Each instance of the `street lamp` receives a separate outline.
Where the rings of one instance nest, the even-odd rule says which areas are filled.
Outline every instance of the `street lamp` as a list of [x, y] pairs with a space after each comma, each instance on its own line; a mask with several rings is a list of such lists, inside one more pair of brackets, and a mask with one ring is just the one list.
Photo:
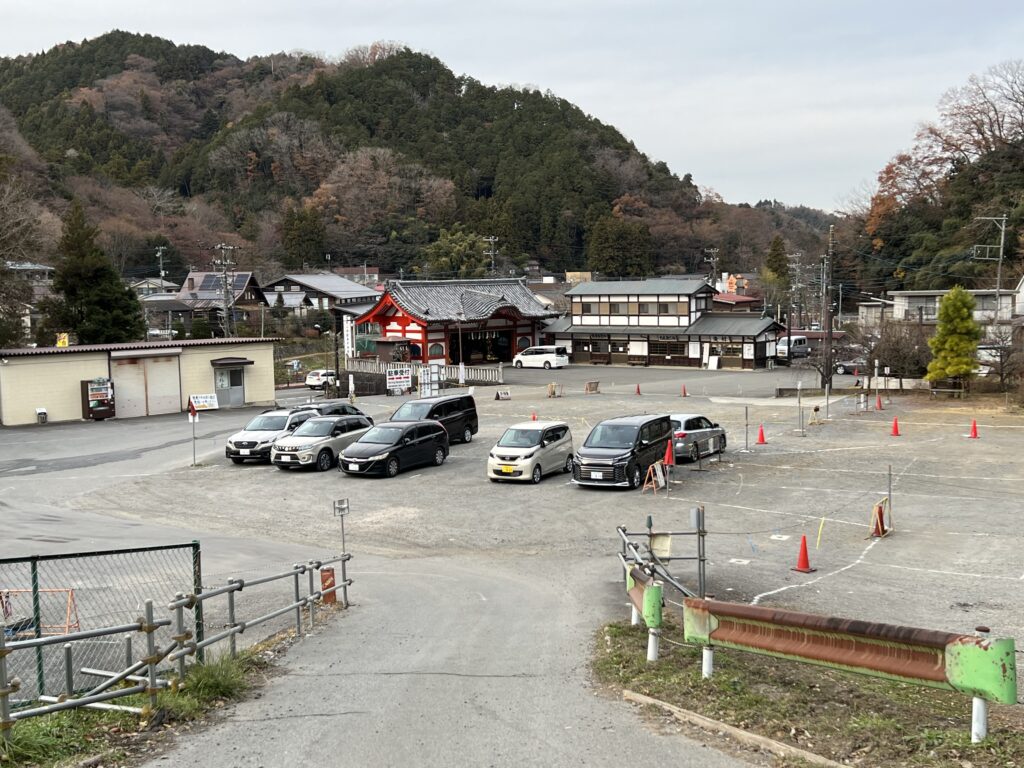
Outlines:
[[461, 311], [456, 313], [459, 345], [459, 364], [464, 364], [462, 340], [462, 334], [461, 323], [465, 318], [465, 313]]

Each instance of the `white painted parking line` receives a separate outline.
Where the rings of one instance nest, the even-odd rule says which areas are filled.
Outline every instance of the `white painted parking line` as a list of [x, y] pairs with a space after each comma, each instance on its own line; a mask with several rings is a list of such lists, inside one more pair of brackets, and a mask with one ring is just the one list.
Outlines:
[[748, 559], [744, 559], [732, 558], [727, 561], [731, 564], [744, 565], [748, 565], [751, 561]]
[[785, 541], [790, 539], [792, 537], [789, 535], [778, 534], [774, 534], [770, 536], [770, 540], [781, 541]]
[[751, 601], [751, 605], [757, 605], [762, 598], [783, 592], [791, 589], [810, 586], [824, 579], [832, 577], [863, 563], [865, 558], [868, 553], [881, 539], [874, 539], [862, 552], [860, 556], [853, 562], [836, 570], [821, 575], [815, 578], [806, 581], [788, 585], [756, 595]]

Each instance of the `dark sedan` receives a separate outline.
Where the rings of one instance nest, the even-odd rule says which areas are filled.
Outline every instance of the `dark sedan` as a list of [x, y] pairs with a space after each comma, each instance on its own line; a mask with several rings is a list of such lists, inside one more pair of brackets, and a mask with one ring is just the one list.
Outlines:
[[348, 474], [396, 476], [400, 471], [416, 466], [432, 464], [438, 466], [443, 464], [449, 454], [449, 443], [447, 431], [438, 421], [420, 421], [416, 422], [386, 422], [375, 426], [369, 430], [357, 441], [345, 448], [339, 459], [339, 469]]

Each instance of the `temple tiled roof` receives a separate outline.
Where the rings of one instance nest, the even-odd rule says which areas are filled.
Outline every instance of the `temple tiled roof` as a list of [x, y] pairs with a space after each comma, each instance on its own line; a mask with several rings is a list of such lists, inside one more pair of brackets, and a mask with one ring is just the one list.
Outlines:
[[385, 292], [406, 312], [422, 320], [438, 322], [453, 321], [475, 321], [488, 319], [501, 309], [512, 309], [525, 318], [544, 318], [557, 316], [557, 312], [543, 306], [526, 286], [525, 280], [516, 278], [501, 279], [397, 281], [389, 281]]

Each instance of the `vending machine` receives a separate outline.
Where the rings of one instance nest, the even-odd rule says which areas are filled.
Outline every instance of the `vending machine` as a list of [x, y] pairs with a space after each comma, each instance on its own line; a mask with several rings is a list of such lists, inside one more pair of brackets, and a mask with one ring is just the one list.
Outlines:
[[97, 378], [92, 380], [81, 381], [81, 390], [83, 418], [89, 420], [101, 420], [115, 416], [115, 408], [113, 384], [109, 378]]

